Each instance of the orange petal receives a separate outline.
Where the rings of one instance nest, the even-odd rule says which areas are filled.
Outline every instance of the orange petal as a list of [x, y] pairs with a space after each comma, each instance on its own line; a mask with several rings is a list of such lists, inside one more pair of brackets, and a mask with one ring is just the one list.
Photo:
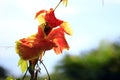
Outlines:
[[62, 53], [62, 50], [65, 49], [69, 49], [69, 46], [65, 38], [63, 29], [61, 28], [57, 28], [53, 30], [52, 30], [48, 36], [48, 39], [52, 40], [57, 46], [58, 47], [54, 47], [54, 50], [56, 54]]
[[33, 46], [40, 49], [41, 50], [49, 50], [56, 46], [57, 45], [53, 42], [47, 39], [42, 39], [44, 40], [36, 41], [33, 43]]
[[23, 59], [26, 60], [34, 59], [39, 57], [39, 53], [43, 51], [38, 49], [40, 48], [31, 47], [33, 48], [31, 48], [25, 45], [21, 42], [16, 42], [20, 45], [16, 45], [16, 47], [18, 51], [19, 56]]
[[50, 40], [52, 40], [56, 38], [59, 38], [64, 37], [64, 32], [62, 28], [55, 28], [57, 29], [53, 29], [49, 34], [47, 38]]
[[66, 38], [56, 38], [58, 39], [54, 39], [55, 44], [56, 42], [57, 47], [54, 47], [54, 50], [56, 54], [58, 54], [62, 53], [63, 49], [67, 49], [68, 51], [69, 47], [69, 46], [66, 40], [64, 39]]
[[38, 39], [42, 39], [46, 36], [45, 35], [42, 28], [44, 26], [41, 25], [39, 26], [38, 27], [38, 33], [36, 34], [36, 38]]

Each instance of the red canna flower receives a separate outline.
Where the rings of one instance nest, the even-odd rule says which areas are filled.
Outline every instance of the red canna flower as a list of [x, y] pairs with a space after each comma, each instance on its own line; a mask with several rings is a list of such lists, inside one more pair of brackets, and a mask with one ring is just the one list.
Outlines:
[[[20, 56], [21, 57], [25, 60], [30, 60], [36, 58], [38, 58], [40, 55], [42, 59], [42, 55], [44, 51], [49, 50], [53, 48], [56, 54], [62, 53], [63, 49], [69, 49], [69, 46], [65, 38], [65, 35], [63, 34], [68, 33], [66, 34], [71, 35], [72, 33], [71, 29], [70, 28], [68, 23], [64, 21], [60, 20], [55, 17], [54, 10], [52, 8], [48, 11], [44, 10], [39, 11], [36, 15], [36, 18], [41, 19], [41, 14], [44, 13], [44, 17], [42, 14], [42, 17], [45, 21], [45, 23], [43, 23], [39, 26], [38, 27], [38, 31], [35, 35], [29, 36], [31, 37], [20, 39], [21, 40], [17, 41], [17, 44], [16, 48]], [[40, 18], [39, 16], [40, 14]], [[60, 27], [57, 27], [58, 26]]]
[[[70, 25], [66, 22], [57, 18], [56, 19], [55, 12], [56, 9], [62, 1], [67, 7], [68, 0], [60, 0], [60, 1], [57, 6], [53, 9], [54, 8], [50, 8], [50, 10], [40, 10], [40, 11], [36, 13], [35, 18], [37, 18], [39, 23], [41, 24], [38, 27], [38, 31], [37, 33], [26, 38], [23, 38], [17, 41], [16, 42], [16, 52], [19, 54], [20, 58], [18, 65], [20, 65], [22, 72], [24, 72], [28, 65], [29, 67], [29, 72], [31, 76], [31, 80], [35, 75], [34, 74], [35, 66], [40, 58], [41, 61], [42, 59], [42, 58], [46, 50], [50, 50], [52, 49], [54, 50], [56, 54], [58, 54], [62, 53], [63, 50], [66, 49], [68, 50], [69, 48], [69, 46], [65, 38], [65, 33], [69, 35], [73, 34], [72, 33], [72, 30], [70, 29]], [[27, 61], [29, 61], [29, 66], [27, 62]]]
[[45, 37], [43, 32], [41, 28], [39, 26], [38, 29], [38, 33], [36, 33], [36, 34], [31, 36], [27, 38], [19, 39], [21, 40], [17, 41], [16, 46], [16, 50], [20, 57], [25, 60], [29, 60], [37, 58], [40, 56], [40, 58], [42, 58], [43, 52], [47, 50], [49, 50], [56, 46], [56, 44], [50, 40], [46, 39], [48, 38], [43, 38]]
[[[54, 10], [51, 8], [49, 11], [45, 10], [41, 10], [35, 14], [37, 15], [34, 17], [38, 19], [38, 22], [42, 22], [47, 25], [44, 27], [44, 32], [46, 33], [45, 31], [47, 30], [48, 32], [47, 33], [47, 37], [48, 39], [53, 41], [57, 46], [58, 47], [53, 47], [54, 50], [56, 54], [62, 53], [62, 50], [65, 49], [69, 49], [69, 46], [65, 38], [64, 33], [64, 32], [68, 34], [69, 35], [73, 34], [72, 33], [72, 29], [71, 31], [70, 26], [67, 22], [65, 22], [62, 20], [60, 20], [55, 17]], [[56, 28], [57, 27], [59, 28]]]
[[[35, 18], [37, 18], [38, 19], [38, 21], [40, 24], [45, 24], [46, 26], [44, 27], [44, 30], [47, 27], [47, 28], [52, 29], [52, 28], [56, 28], [56, 27], [60, 26], [61, 28], [63, 28], [64, 32], [67, 33], [68, 35], [71, 35], [72, 34], [72, 31], [69, 24], [66, 22], [62, 20], [60, 20], [56, 18], [54, 12], [53, 8], [51, 8], [50, 10], [47, 11], [47, 10], [41, 10], [39, 12], [37, 12]], [[49, 28], [50, 27], [50, 28]]]

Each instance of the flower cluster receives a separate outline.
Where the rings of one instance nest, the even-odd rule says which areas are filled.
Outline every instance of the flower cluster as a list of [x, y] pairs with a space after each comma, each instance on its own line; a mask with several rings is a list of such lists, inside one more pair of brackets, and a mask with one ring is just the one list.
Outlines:
[[[30, 36], [29, 37], [20, 39], [21, 40], [16, 41], [16, 51], [19, 55], [22, 60], [25, 60], [30, 62], [28, 63], [33, 65], [33, 67], [34, 67], [38, 59], [42, 60], [42, 58], [46, 50], [50, 50], [52, 49], [54, 50], [56, 54], [58, 54], [62, 53], [63, 50], [66, 49], [68, 50], [69, 48], [69, 46], [65, 38], [65, 33], [69, 35], [72, 35], [72, 31], [71, 31], [69, 23], [65, 21], [57, 19], [55, 15], [55, 9], [51, 8], [48, 10], [41, 10], [36, 13], [35, 18], [36, 19], [37, 19], [39, 23], [38, 28], [38, 29], [37, 33]], [[62, 0], [60, 1], [66, 4], [66, 2], [64, 2], [68, 0]]]

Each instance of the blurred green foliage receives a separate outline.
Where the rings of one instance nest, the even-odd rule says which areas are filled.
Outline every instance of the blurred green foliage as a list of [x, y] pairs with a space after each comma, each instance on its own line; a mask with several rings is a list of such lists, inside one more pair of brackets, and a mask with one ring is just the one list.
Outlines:
[[97, 49], [92, 50], [83, 54], [83, 55], [78, 56], [72, 55], [66, 55], [60, 62], [60, 64], [55, 67], [55, 70], [53, 74], [51, 74], [51, 76], [52, 80], [120, 80], [120, 42], [117, 42], [111, 43], [107, 41], [102, 41]]

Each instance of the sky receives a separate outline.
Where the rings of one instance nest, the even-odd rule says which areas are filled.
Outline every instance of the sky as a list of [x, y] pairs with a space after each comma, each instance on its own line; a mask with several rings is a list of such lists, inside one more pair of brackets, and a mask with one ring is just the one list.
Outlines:
[[[47, 51], [44, 57], [43, 56], [43, 60], [49, 72], [53, 72], [53, 67], [59, 63], [57, 62], [67, 54], [77, 55], [81, 52], [87, 50], [97, 47], [101, 40], [105, 39], [112, 41], [116, 40], [120, 35], [120, 0], [104, 0], [104, 3], [103, 0], [69, 0], [67, 8], [66, 6], [61, 5], [56, 9], [55, 13], [57, 18], [64, 20], [70, 23], [73, 31], [73, 36], [67, 36], [66, 34], [66, 38], [70, 46], [70, 50], [68, 51], [64, 51], [62, 55], [57, 55], [52, 51]], [[59, 0], [0, 0], [0, 49], [0, 65], [4, 67], [8, 70], [11, 75], [20, 75], [22, 74], [19, 67], [17, 65], [19, 58], [15, 51], [15, 41], [20, 39], [31, 35], [32, 34], [36, 33], [38, 25], [37, 21], [34, 18], [36, 12], [42, 9], [47, 9], [47, 10], [52, 7], [53, 8], [55, 7]]]

